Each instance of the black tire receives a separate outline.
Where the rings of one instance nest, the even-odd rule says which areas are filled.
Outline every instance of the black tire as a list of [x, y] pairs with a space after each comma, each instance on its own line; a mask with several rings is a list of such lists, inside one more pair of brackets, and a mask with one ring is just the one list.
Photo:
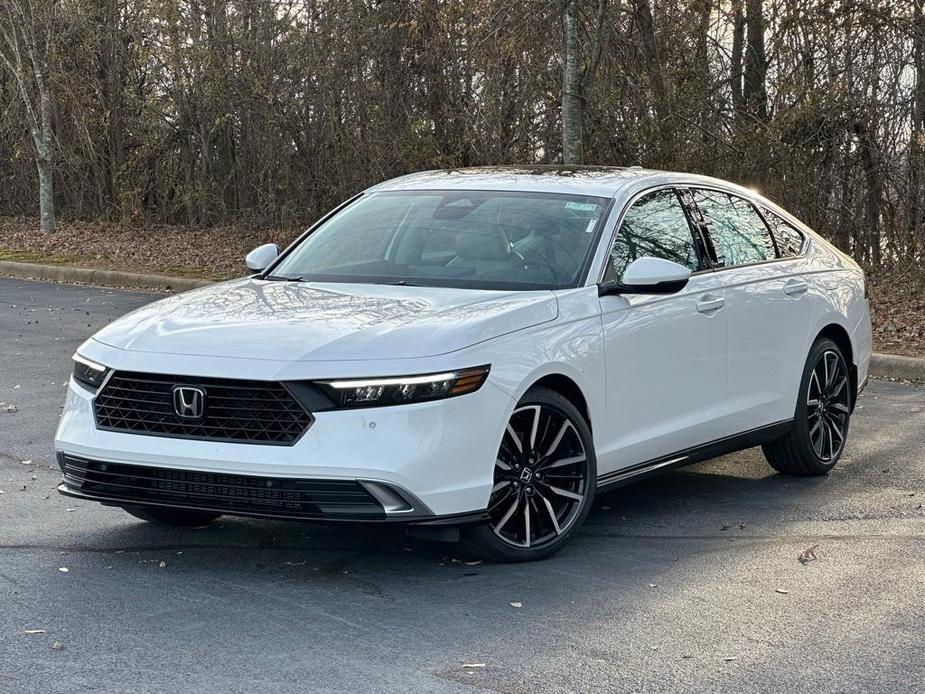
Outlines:
[[783, 474], [807, 476], [827, 474], [839, 460], [847, 438], [853, 399], [848, 366], [839, 347], [829, 338], [819, 338], [813, 345], [808, 356], [801, 381], [793, 425], [788, 434], [762, 447], [765, 457], [773, 468]]
[[[563, 396], [546, 388], [537, 387], [529, 390], [515, 408], [501, 442], [495, 469], [495, 484], [488, 507], [492, 520], [483, 525], [462, 529], [461, 539], [465, 550], [472, 555], [497, 562], [522, 562], [543, 559], [558, 551], [572, 539], [590, 511], [596, 489], [597, 469], [592, 437], [587, 421], [575, 406]], [[528, 426], [520, 436], [518, 430], [524, 425]]]
[[131, 515], [142, 520], [162, 525], [174, 527], [196, 527], [206, 525], [223, 515], [217, 512], [199, 511], [178, 508], [145, 506], [124, 506], [124, 510]]

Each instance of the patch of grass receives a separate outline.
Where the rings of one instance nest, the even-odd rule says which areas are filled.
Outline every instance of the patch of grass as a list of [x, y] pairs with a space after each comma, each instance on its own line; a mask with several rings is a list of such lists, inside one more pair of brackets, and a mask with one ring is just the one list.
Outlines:
[[47, 254], [39, 252], [27, 250], [17, 250], [0, 248], [0, 260], [16, 262], [28, 262], [55, 265], [76, 265], [82, 262], [90, 262], [91, 259], [73, 255], [65, 255]]
[[[200, 267], [192, 267], [168, 264], [161, 264], [145, 270], [145, 271], [179, 277], [186, 277], [200, 279], [222, 280], [231, 277]], [[242, 265], [242, 270], [241, 275], [245, 272]]]

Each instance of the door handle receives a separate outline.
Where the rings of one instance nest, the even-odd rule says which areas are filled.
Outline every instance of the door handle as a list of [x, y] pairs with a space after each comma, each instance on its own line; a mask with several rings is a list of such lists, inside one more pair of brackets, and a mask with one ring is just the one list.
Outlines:
[[796, 296], [806, 292], [808, 290], [808, 286], [806, 282], [801, 280], [790, 280], [784, 285], [783, 292], [789, 296]]
[[724, 298], [720, 297], [714, 297], [710, 295], [705, 295], [696, 305], [697, 311], [701, 313], [708, 314], [716, 311], [723, 307], [725, 302]]

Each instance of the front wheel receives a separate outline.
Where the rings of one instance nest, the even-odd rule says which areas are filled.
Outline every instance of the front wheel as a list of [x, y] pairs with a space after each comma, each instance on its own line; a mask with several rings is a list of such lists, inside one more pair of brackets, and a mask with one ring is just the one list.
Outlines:
[[764, 455], [773, 468], [782, 473], [796, 475], [824, 475], [833, 468], [843, 452], [847, 437], [853, 397], [847, 364], [838, 345], [826, 338], [820, 338], [813, 345], [805, 365], [793, 425], [789, 433], [780, 439], [763, 446]]
[[556, 392], [541, 387], [529, 390], [515, 408], [506, 427], [495, 462], [493, 486], [488, 505], [489, 523], [464, 530], [463, 540], [468, 549], [475, 554], [495, 561], [514, 562], [542, 559], [561, 549], [575, 534], [589, 512], [596, 489], [596, 462], [590, 429], [584, 417], [572, 403]]

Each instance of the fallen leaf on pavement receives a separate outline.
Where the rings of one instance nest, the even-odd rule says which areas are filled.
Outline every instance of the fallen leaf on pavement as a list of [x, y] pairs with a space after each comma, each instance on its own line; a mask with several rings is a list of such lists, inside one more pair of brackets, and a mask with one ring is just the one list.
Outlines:
[[465, 565], [470, 566], [476, 566], [481, 564], [483, 560], [474, 560], [476, 561], [472, 561], [464, 562]]
[[59, 566], [58, 571], [63, 573], [67, 573], [69, 572], [69, 568], [67, 567], [60, 567]]
[[510, 605], [515, 608], [520, 608], [522, 607], [522, 603], [517, 601], [514, 601], [510, 602]]
[[818, 545], [814, 545], [802, 551], [798, 558], [801, 564], [806, 564], [817, 559], [817, 556], [814, 551]]
[[461, 667], [465, 669], [473, 669], [482, 668], [486, 667], [486, 663], [464, 663]]
[[23, 460], [22, 459], [21, 464], [26, 465], [30, 465], [34, 462], [33, 461], [32, 459], [26, 459], [28, 460]]
[[776, 589], [775, 589], [777, 593], [784, 594], [789, 594], [789, 590], [778, 588]]
[[159, 568], [164, 568], [167, 566], [167, 562], [162, 560], [159, 563]]
[[737, 660], [737, 657], [726, 657], [722, 660], [724, 660], [724, 662], [729, 662]]
[[24, 631], [24, 634], [29, 635], [43, 634], [47, 631], [43, 629], [28, 629]]
[[59, 641], [54, 641], [51, 647], [53, 649], [51, 650], [59, 651], [64, 650], [64, 644]]

